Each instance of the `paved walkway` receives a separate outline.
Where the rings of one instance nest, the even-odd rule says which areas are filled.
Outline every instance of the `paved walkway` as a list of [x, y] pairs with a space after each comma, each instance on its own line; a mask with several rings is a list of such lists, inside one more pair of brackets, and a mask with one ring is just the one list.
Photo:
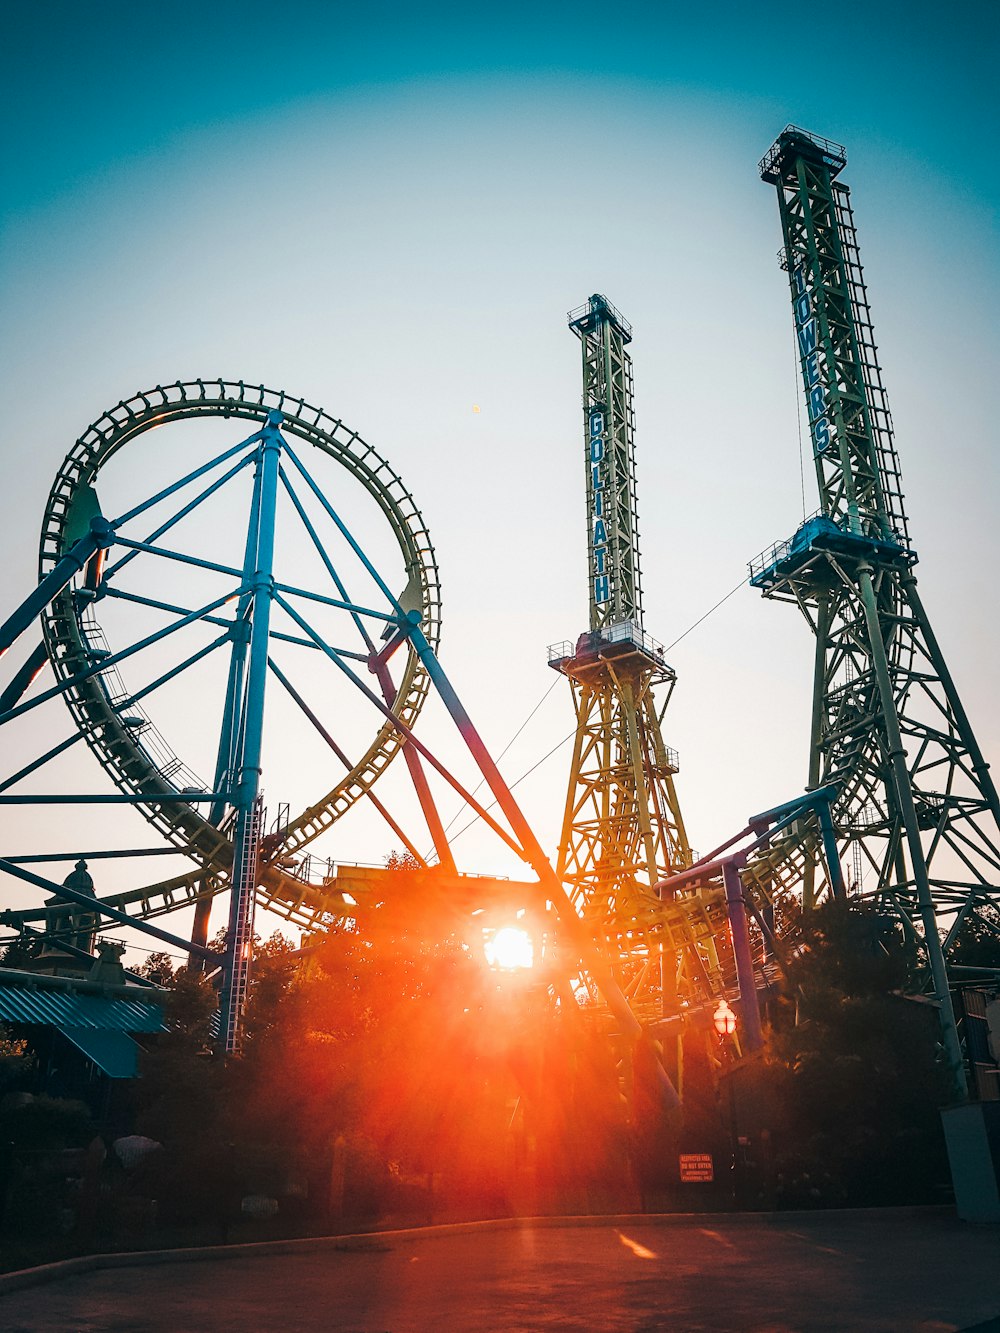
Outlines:
[[0, 1296], [0, 1326], [8, 1333], [119, 1333], [338, 1330], [348, 1333], [484, 1333], [541, 1333], [545, 1330], [650, 1333], [655, 1330], [754, 1333], [952, 1332], [982, 1325], [1000, 1331], [1000, 1227], [971, 1228], [947, 1216], [872, 1212], [748, 1217], [697, 1216], [516, 1224], [498, 1229], [488, 1224], [402, 1238], [399, 1234], [368, 1238], [358, 1248], [279, 1254], [265, 1252], [110, 1269], [75, 1275]]

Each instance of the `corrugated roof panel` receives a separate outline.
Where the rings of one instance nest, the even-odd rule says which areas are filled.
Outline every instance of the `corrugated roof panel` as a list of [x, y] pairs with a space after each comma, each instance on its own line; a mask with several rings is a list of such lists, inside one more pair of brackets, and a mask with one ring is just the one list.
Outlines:
[[112, 1079], [133, 1079], [137, 1073], [137, 1057], [139, 1049], [135, 1041], [124, 1032], [102, 1029], [71, 1027], [61, 1027], [60, 1031]]
[[13, 986], [0, 986], [0, 1020], [11, 1022], [44, 1024], [67, 1028], [119, 1031], [154, 1032], [166, 1030], [161, 1005], [58, 990]]

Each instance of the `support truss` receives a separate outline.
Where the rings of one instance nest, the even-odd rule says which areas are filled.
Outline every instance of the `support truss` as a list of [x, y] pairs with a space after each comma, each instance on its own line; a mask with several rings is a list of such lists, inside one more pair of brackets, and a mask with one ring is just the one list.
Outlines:
[[584, 307], [570, 313], [569, 326], [581, 341], [588, 538], [589, 633], [549, 649], [549, 664], [570, 680], [577, 727], [558, 856], [557, 876], [567, 884], [576, 910], [609, 945], [613, 961], [630, 995], [672, 1007], [676, 997], [675, 966], [663, 958], [702, 946], [706, 963], [718, 970], [712, 940], [715, 927], [702, 904], [692, 900], [689, 911], [671, 907], [669, 923], [654, 888], [661, 879], [691, 864], [691, 853], [675, 789], [677, 754], [663, 743], [662, 721], [676, 675], [664, 660], [662, 646], [644, 632], [635, 473], [630, 327], [604, 296], [594, 295]]
[[[944, 926], [949, 944], [970, 910], [1000, 893], [1000, 806], [991, 776], [919, 597], [890, 416], [878, 362], [848, 188], [836, 178], [847, 162], [842, 147], [789, 126], [759, 165], [763, 181], [776, 185], [785, 246], [780, 258], [789, 280], [821, 507], [792, 537], [751, 562], [751, 580], [767, 597], [796, 603], [817, 637], [808, 786], [835, 786], [833, 816], [852, 891], [898, 913], [909, 931], [924, 944], [952, 1065], [960, 1082], [960, 1057], [939, 934]], [[806, 852], [803, 867], [803, 904], [807, 909], [830, 890]]]

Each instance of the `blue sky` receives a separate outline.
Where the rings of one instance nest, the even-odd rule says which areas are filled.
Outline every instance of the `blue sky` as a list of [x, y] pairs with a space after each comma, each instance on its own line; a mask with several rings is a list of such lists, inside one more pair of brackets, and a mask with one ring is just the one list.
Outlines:
[[11, 58], [6, 69], [5, 154], [12, 210], [54, 199], [123, 162], [170, 153], [187, 134], [310, 101], [363, 91], [374, 97], [407, 81], [529, 76], [540, 81], [570, 76], [584, 95], [587, 82], [621, 81], [634, 87], [670, 91], [694, 105], [739, 103], [811, 123], [821, 118], [829, 137], [864, 138], [953, 175], [975, 198], [996, 165], [994, 76], [1000, 18], [992, 0], [965, 0], [946, 9], [927, 0], [850, 0], [828, 8], [789, 3], [620, 4], [518, 3], [492, 9], [462, 5], [371, 3], [361, 7], [335, 3], [175, 3], [169, 7], [130, 3], [7, 5], [2, 29]]
[[[787, 121], [844, 142], [885, 377], [894, 412], [923, 594], [987, 752], [1000, 748], [993, 683], [999, 631], [985, 609], [995, 601], [997, 449], [990, 390], [997, 371], [996, 61], [1000, 51], [1000, 10], [994, 3], [843, 3], [824, 9], [789, 4], [509, 5], [501, 8], [290, 3], [283, 5], [31, 4], [4, 9], [5, 76], [1, 350], [9, 484], [0, 496], [10, 599], [31, 581], [41, 509], [57, 465], [76, 436], [117, 399], [167, 378], [224, 374], [288, 388], [342, 415], [395, 463], [423, 509], [438, 548], [445, 598], [443, 661], [494, 750], [500, 750], [550, 684], [544, 647], [583, 628], [586, 594], [577, 352], [564, 312], [603, 290], [633, 323], [647, 629], [669, 644], [743, 577], [747, 560], [802, 520], [795, 366], [776, 205], [755, 164]], [[763, 603], [745, 589], [669, 654], [681, 676], [666, 728], [683, 759], [679, 790], [694, 844], [715, 845], [748, 815], [798, 791], [805, 778], [811, 638], [792, 610]], [[569, 700], [557, 688], [504, 762], [515, 778], [571, 729]], [[554, 846], [568, 760], [561, 751], [519, 789], [546, 847]], [[330, 850], [349, 859], [381, 859], [383, 833], [362, 823]], [[473, 830], [467, 868], [511, 870]], [[310, 783], [300, 774], [272, 778], [274, 799], [308, 799]], [[807, 466], [805, 510], [817, 505]]]

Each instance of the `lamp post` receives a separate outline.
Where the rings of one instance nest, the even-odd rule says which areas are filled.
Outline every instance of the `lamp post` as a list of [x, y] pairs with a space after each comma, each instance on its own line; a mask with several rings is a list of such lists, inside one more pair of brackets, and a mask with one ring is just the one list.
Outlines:
[[[726, 1077], [728, 1088], [730, 1142], [732, 1161], [732, 1201], [735, 1206], [737, 1198], [737, 1160], [738, 1146], [736, 1116], [735, 1091], [732, 1072], [731, 1068]], [[720, 1045], [728, 1038], [734, 1037], [738, 1023], [737, 1016], [723, 997], [713, 1014], [713, 1025], [720, 1039]]]
[[727, 1002], [723, 997], [713, 1015], [713, 1025], [720, 1038], [732, 1037], [736, 1030], [738, 1021], [736, 1015]]

